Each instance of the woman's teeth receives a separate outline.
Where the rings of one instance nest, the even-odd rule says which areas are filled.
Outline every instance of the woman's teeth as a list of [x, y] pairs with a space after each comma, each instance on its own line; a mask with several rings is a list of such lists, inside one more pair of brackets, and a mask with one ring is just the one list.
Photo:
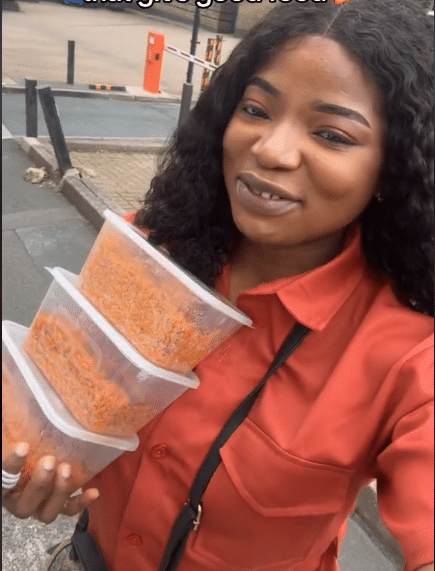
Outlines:
[[268, 200], [282, 200], [284, 199], [276, 195], [270, 193], [257, 191], [250, 188], [250, 191], [255, 195]]

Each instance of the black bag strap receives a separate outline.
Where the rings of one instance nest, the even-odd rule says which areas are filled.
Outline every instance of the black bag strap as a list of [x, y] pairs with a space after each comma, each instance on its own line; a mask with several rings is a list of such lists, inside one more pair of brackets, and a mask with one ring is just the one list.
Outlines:
[[86, 571], [108, 571], [102, 555], [94, 538], [91, 533], [87, 531], [89, 519], [89, 512], [85, 508], [76, 526], [73, 534], [71, 540], [73, 551], [76, 556], [80, 561]]
[[299, 345], [310, 331], [310, 329], [298, 323], [283, 342], [266, 374], [257, 386], [236, 409], [230, 417], [217, 437], [200, 468], [190, 490], [189, 499], [175, 522], [160, 565], [157, 571], [175, 571], [182, 556], [190, 531], [198, 529], [200, 522], [202, 511], [200, 500], [221, 459], [219, 450], [248, 415], [255, 401], [266, 382], [286, 360]]

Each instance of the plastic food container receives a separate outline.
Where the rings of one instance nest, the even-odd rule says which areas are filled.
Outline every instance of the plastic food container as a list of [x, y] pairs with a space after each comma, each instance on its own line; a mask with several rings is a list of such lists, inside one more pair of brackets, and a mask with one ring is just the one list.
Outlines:
[[142, 357], [132, 346], [75, 288], [77, 276], [61, 268], [47, 269], [53, 274], [54, 279], [36, 315], [24, 344], [24, 348], [66, 405], [73, 416], [87, 429], [97, 433], [128, 437], [134, 434], [188, 388], [197, 388], [199, 384], [198, 378], [192, 372], [184, 376], [157, 367]]
[[85, 296], [134, 346], [143, 356], [157, 365], [183, 374], [191, 370], [220, 344], [243, 325], [252, 326], [252, 321], [224, 298], [204, 285], [193, 276], [174, 263], [161, 250], [151, 246], [142, 232], [107, 209], [104, 213], [106, 219], [79, 276], [77, 287]]
[[22, 349], [22, 345], [28, 332], [27, 328], [9, 321], [2, 321], [2, 460], [10, 455], [18, 442], [24, 441], [29, 443], [29, 451], [17, 490], [21, 489], [28, 481], [38, 460], [45, 455], [54, 455], [59, 462], [68, 462], [71, 466], [71, 484], [75, 491], [124, 452], [136, 450], [140, 442], [136, 435], [128, 439], [94, 434], [84, 429], [72, 416], [59, 398]]

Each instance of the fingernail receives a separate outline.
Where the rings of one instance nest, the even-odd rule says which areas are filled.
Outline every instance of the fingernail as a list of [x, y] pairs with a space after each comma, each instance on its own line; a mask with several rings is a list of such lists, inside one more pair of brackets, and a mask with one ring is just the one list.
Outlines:
[[89, 490], [89, 496], [91, 500], [96, 500], [99, 496], [99, 491], [96, 489], [93, 489]]
[[48, 457], [44, 459], [43, 464], [42, 464], [44, 469], [47, 471], [52, 471], [55, 465], [55, 458], [53, 457]]
[[23, 442], [22, 442], [18, 444], [15, 449], [15, 453], [18, 457], [23, 458], [27, 455], [29, 450], [29, 446], [27, 443]]
[[64, 464], [60, 466], [59, 471], [61, 476], [66, 479], [67, 478], [69, 477], [71, 473], [71, 469], [70, 465], [66, 464]]

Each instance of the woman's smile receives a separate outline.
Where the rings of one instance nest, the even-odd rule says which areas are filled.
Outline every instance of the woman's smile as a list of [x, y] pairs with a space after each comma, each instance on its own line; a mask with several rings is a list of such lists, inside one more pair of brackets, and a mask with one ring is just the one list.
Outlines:
[[253, 213], [265, 216], [279, 216], [301, 206], [301, 201], [296, 199], [292, 196], [284, 189], [257, 177], [254, 173], [246, 172], [241, 175], [238, 180], [236, 190], [237, 196], [241, 204]]

